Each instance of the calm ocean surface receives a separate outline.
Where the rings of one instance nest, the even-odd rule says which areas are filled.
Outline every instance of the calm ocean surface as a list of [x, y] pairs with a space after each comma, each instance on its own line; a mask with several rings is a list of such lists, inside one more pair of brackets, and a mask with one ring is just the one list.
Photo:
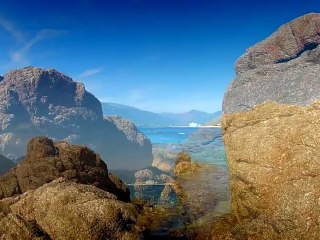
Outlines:
[[168, 128], [140, 128], [140, 131], [146, 135], [151, 141], [154, 146], [162, 147], [174, 152], [187, 151], [191, 155], [194, 161], [203, 162], [218, 165], [222, 167], [226, 168], [226, 158], [222, 139], [221, 128], [178, 128], [170, 127]]

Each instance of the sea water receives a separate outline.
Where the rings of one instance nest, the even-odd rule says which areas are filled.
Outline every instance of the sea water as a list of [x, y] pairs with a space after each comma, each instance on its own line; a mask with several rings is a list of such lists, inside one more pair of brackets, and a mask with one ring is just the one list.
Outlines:
[[[185, 128], [169, 127], [167, 128], [141, 128], [139, 129], [145, 136], [149, 138], [153, 146], [154, 147], [163, 149], [171, 152], [179, 152], [184, 151], [190, 154], [193, 162], [205, 163], [211, 165], [220, 167], [226, 175], [227, 171], [226, 157], [223, 144], [221, 130], [220, 128], [193, 128], [187, 127]], [[129, 186], [132, 198], [141, 198], [156, 203], [161, 203], [161, 199], [160, 196], [164, 186], [151, 185], [147, 186], [141, 186], [131, 185]], [[208, 172], [204, 177], [208, 179], [199, 179], [199, 183], [198, 187], [202, 187], [212, 192], [216, 191], [217, 194], [222, 196], [220, 201], [225, 202], [228, 198], [228, 189], [227, 179], [217, 185], [217, 181], [215, 181], [216, 175], [215, 173]], [[172, 193], [170, 197], [170, 202], [176, 205], [177, 201], [175, 194]], [[228, 177], [227, 176], [222, 178], [224, 179]]]
[[164, 148], [170, 151], [176, 152], [185, 151], [189, 153], [194, 161], [207, 163], [219, 166], [226, 168], [226, 157], [223, 143], [222, 139], [221, 128], [192, 128], [188, 127], [184, 128], [178, 127], [169, 127], [165, 128], [140, 128], [139, 130], [149, 138], [153, 146]]

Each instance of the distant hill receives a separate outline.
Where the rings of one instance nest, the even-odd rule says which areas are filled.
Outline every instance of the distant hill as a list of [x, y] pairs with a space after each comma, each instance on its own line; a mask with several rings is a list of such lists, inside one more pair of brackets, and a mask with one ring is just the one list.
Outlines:
[[156, 126], [161, 127], [166, 127], [172, 125], [187, 125], [192, 122], [201, 123], [199, 124], [204, 124], [211, 121], [215, 119], [221, 115], [221, 111], [213, 113], [208, 113], [195, 110], [183, 113], [156, 113], [148, 111], [141, 110], [137, 108], [130, 106], [120, 104], [112, 103], [102, 103], [103, 115], [117, 115], [124, 118], [128, 119], [135, 123], [137, 126], [156, 127]]
[[14, 162], [0, 154], [0, 174], [2, 174], [6, 173], [9, 169], [13, 168], [16, 164]]

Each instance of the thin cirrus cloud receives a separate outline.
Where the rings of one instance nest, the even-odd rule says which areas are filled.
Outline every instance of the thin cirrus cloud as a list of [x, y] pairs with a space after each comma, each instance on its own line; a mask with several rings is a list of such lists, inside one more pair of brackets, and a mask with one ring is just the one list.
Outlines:
[[33, 46], [42, 41], [53, 38], [65, 33], [65, 31], [53, 29], [42, 29], [36, 32], [34, 36], [30, 38], [27, 38], [25, 33], [14, 26], [14, 24], [4, 19], [0, 19], [0, 28], [4, 29], [15, 41], [17, 45], [15, 50], [9, 52], [10, 63], [5, 67], [18, 67], [18, 66], [30, 64], [29, 56], [28, 56]]
[[102, 71], [102, 68], [91, 68], [93, 69], [88, 69], [83, 72], [79, 74], [78, 78], [85, 78], [98, 74]]
[[1, 19], [0, 17], [0, 27], [10, 34], [15, 40], [16, 42], [21, 43], [25, 42], [24, 34], [15, 28], [13, 24], [10, 22], [4, 19]]

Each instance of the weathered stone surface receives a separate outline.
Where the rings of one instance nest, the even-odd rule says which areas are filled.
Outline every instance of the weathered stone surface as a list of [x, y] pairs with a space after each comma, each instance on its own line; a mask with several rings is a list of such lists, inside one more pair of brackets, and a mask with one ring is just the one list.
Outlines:
[[152, 151], [153, 153], [153, 159], [152, 166], [161, 170], [165, 172], [172, 173], [173, 173], [175, 162], [177, 156], [177, 152], [173, 152], [168, 149], [154, 146]]
[[151, 145], [135, 127], [130, 125], [130, 132], [124, 132], [125, 127], [120, 127], [122, 122], [118, 120], [119, 124], [116, 125], [114, 121], [103, 119], [101, 104], [98, 99], [86, 91], [83, 84], [75, 82], [64, 74], [52, 69], [45, 70], [33, 67], [28, 67], [21, 69], [12, 71], [6, 74], [0, 84], [0, 149], [2, 154], [11, 158], [18, 158], [24, 155], [27, 143], [32, 137], [45, 135], [58, 140], [65, 140], [77, 144], [84, 144], [89, 146], [100, 154], [108, 163], [110, 168], [118, 168], [137, 169], [149, 166], [152, 162], [152, 152]]
[[[320, 177], [319, 173], [320, 149], [319, 139], [320, 133], [320, 74], [319, 56], [320, 52], [320, 14], [308, 14], [293, 21], [283, 26], [269, 38], [249, 49], [245, 55], [241, 57], [237, 63], [237, 76], [226, 93], [223, 106], [224, 114], [222, 121], [223, 136], [229, 168], [231, 193], [232, 197], [232, 214], [224, 219], [217, 220], [216, 224], [213, 229], [221, 233], [221, 229], [225, 229], [225, 234], [217, 234], [213, 231], [213, 239], [278, 239], [320, 239], [320, 207], [319, 203], [320, 195]], [[229, 216], [232, 221], [228, 221]]]
[[319, 221], [320, 207], [318, 200], [320, 196], [320, 164], [320, 144], [319, 140], [320, 130], [320, 101], [307, 107], [283, 105], [272, 102], [268, 102], [258, 106], [251, 111], [223, 116], [223, 133], [229, 166], [232, 198], [232, 210], [239, 223], [238, 228], [245, 232], [248, 238], [271, 239], [320, 239], [320, 225]]
[[121, 200], [126, 201], [130, 201], [129, 192], [125, 185], [120, 180], [113, 176], [109, 177], [107, 166], [99, 156], [91, 150], [84, 146], [72, 145], [65, 142], [55, 142], [45, 137], [35, 137], [28, 144], [28, 150], [24, 159], [14, 168], [7, 173], [0, 177], [0, 198], [9, 197], [14, 195], [23, 193], [29, 190], [35, 189], [58, 178], [63, 177], [70, 181], [86, 184], [90, 184], [106, 191], [113, 193]]
[[0, 201], [0, 231], [1, 239], [54, 239], [61, 240], [91, 239], [95, 240], [110, 239], [128, 240], [141, 239], [135, 228], [135, 223], [137, 216], [137, 210], [134, 205], [116, 200], [116, 196], [91, 185], [86, 185], [68, 182], [62, 178], [60, 178], [35, 190], [31, 190], [16, 198], [7, 198]]
[[140, 171], [135, 172], [134, 176], [135, 178], [135, 183], [144, 183], [149, 180], [152, 180], [158, 183], [169, 183], [173, 182], [173, 179], [171, 174], [165, 172], [158, 169], [154, 167], [149, 167], [149, 168], [138, 170]]
[[135, 142], [142, 146], [147, 145], [151, 145], [151, 144], [150, 140], [143, 135], [131, 121], [124, 119], [118, 116], [108, 116], [103, 119], [105, 119], [115, 124], [117, 128], [125, 134], [130, 141]]
[[252, 47], [237, 61], [236, 68], [236, 77], [225, 94], [223, 106], [223, 112], [229, 114], [252, 109], [255, 105], [260, 104], [268, 100], [277, 101], [275, 102], [299, 105], [307, 105], [312, 103], [320, 97], [320, 74], [319, 76], [320, 68], [320, 14], [308, 14], [280, 27], [277, 31], [268, 38]]

